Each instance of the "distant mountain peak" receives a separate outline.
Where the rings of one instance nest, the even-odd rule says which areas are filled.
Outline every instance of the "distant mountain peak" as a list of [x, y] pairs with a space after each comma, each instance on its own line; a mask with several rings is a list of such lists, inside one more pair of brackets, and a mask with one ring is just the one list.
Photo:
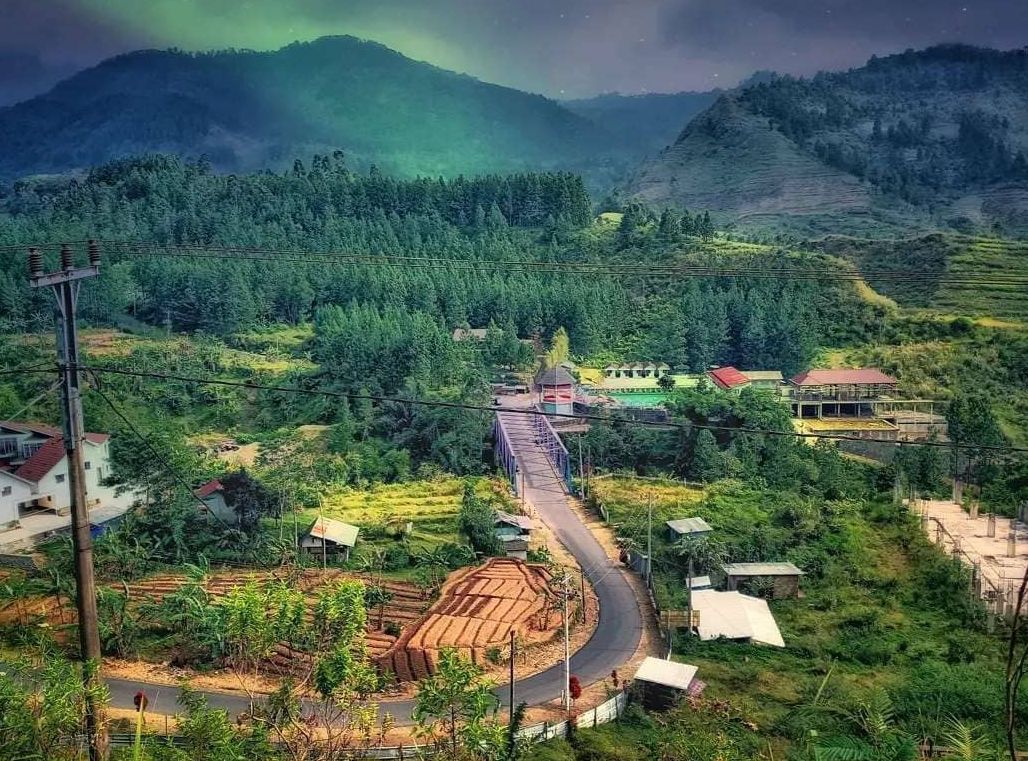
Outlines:
[[888, 220], [914, 220], [916, 224], [1011, 225], [1028, 212], [1028, 67], [1028, 50], [998, 51], [963, 45], [943, 45], [871, 59], [865, 66], [845, 72], [823, 73], [810, 78], [771, 77], [723, 95], [684, 128], [673, 146], [639, 168], [629, 185], [627, 193], [654, 204], [710, 209], [752, 226], [797, 224], [838, 230], [841, 224], [862, 228]]

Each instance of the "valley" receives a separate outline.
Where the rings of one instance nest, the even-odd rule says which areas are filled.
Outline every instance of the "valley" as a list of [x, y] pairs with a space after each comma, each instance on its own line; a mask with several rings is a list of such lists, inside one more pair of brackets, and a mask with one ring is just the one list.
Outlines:
[[[78, 761], [88, 705], [133, 712], [145, 732], [119, 718], [107, 723], [115, 761], [270, 761], [426, 755], [454, 761], [821, 760], [951, 757], [998, 761], [1006, 744], [1023, 753], [1028, 697], [1006, 683], [1025, 634], [1014, 582], [999, 597], [984, 592], [981, 572], [1022, 562], [1028, 491], [1028, 244], [1025, 240], [1025, 54], [949, 45], [878, 58], [847, 71], [802, 77], [762, 74], [732, 89], [555, 100], [457, 74], [354, 37], [337, 35], [269, 51], [141, 51], [113, 57], [0, 114], [0, 572], [0, 757]], [[96, 580], [98, 666], [109, 696], [82, 687], [78, 597], [86, 533]], [[63, 324], [46, 284], [69, 282], [79, 363], [65, 374], [52, 335]], [[1012, 534], [1010, 550], [975, 562], [954, 537], [995, 520]], [[61, 378], [81, 377], [82, 437], [68, 448]], [[925, 527], [940, 516], [953, 528], [944, 542]], [[47, 696], [60, 695], [70, 708], [57, 714]]]

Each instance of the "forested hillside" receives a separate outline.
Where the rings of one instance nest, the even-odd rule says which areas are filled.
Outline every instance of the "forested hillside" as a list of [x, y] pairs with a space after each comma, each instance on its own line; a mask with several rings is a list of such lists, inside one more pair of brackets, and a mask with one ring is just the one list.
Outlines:
[[741, 215], [746, 222], [769, 224], [794, 215], [791, 226], [809, 224], [817, 229], [854, 229], [862, 218], [895, 223], [939, 221], [966, 229], [989, 227], [1023, 232], [1024, 209], [1028, 207], [1028, 56], [1023, 50], [1003, 52], [951, 45], [870, 60], [866, 66], [842, 73], [822, 73], [810, 79], [779, 77], [727, 95], [687, 127], [673, 147], [641, 169], [630, 187], [640, 198], [659, 203], [671, 202]]
[[59, 84], [48, 93], [0, 111], [0, 177], [10, 179], [24, 174], [63, 172], [138, 153], [161, 151], [194, 158], [204, 155], [220, 170], [237, 171], [284, 167], [297, 156], [344, 149], [354, 164], [366, 168], [373, 163], [392, 173], [428, 175], [586, 167], [598, 178], [607, 171], [596, 156], [612, 159], [622, 151], [604, 130], [546, 98], [491, 84], [411, 60], [381, 45], [348, 37], [332, 37], [290, 46], [274, 52], [234, 51], [192, 55], [178, 51], [141, 51], [112, 58]]
[[[511, 325], [518, 336], [548, 336], [564, 325], [576, 354], [646, 359], [657, 357], [698, 372], [715, 362], [799, 369], [818, 345], [830, 345], [856, 337], [875, 313], [850, 284], [783, 283], [732, 278], [682, 281], [532, 271], [542, 262], [637, 262], [641, 259], [712, 262], [739, 255], [754, 263], [780, 261], [781, 254], [770, 246], [730, 246], [702, 239], [701, 219], [668, 213], [661, 221], [634, 207], [617, 225], [593, 224], [582, 180], [566, 173], [444, 181], [406, 180], [349, 172], [340, 157], [322, 157], [283, 175], [218, 176], [203, 165], [158, 156], [99, 167], [83, 181], [57, 186], [25, 183], [6, 200], [0, 223], [0, 243], [87, 238], [200, 245], [192, 257], [150, 256], [111, 248], [103, 279], [84, 295], [84, 315], [99, 324], [115, 324], [124, 313], [154, 325], [225, 335], [260, 324], [303, 322], [332, 304], [334, 317], [317, 325], [338, 324], [342, 314], [393, 325], [400, 313], [425, 316], [421, 329], [443, 336], [457, 326]], [[11, 257], [0, 271], [0, 319], [25, 324], [38, 314], [43, 300], [29, 294], [19, 257]], [[366, 264], [286, 255], [286, 251], [417, 257], [441, 261]], [[272, 252], [257, 260], [226, 259], [202, 246], [254, 246]], [[430, 343], [409, 338], [418, 352], [431, 353]], [[348, 350], [371, 351], [375, 341]]]

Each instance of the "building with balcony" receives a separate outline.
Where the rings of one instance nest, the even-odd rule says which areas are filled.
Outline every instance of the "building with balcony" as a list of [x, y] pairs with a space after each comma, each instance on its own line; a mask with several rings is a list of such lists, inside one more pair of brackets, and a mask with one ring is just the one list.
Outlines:
[[874, 417], [876, 404], [880, 402], [895, 399], [898, 381], [875, 367], [854, 369], [812, 369], [793, 377], [789, 382], [790, 388], [789, 395], [793, 417], [806, 418]]
[[[0, 531], [24, 528], [31, 532], [32, 517], [47, 516], [63, 519], [45, 521], [51, 527], [69, 523], [71, 500], [67, 458], [65, 452], [63, 434], [59, 429], [43, 424], [0, 420]], [[119, 509], [127, 510], [137, 497], [130, 493], [117, 494], [115, 488], [105, 485], [104, 481], [111, 473], [108, 434], [86, 433], [83, 440], [83, 453], [86, 481], [85, 486], [87, 506], [91, 512], [103, 508], [103, 515], [111, 515]], [[0, 544], [7, 537], [0, 533]]]

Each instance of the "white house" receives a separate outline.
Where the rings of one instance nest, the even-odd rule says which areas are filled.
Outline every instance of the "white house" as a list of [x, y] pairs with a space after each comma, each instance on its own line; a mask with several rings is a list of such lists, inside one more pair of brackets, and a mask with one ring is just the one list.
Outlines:
[[[68, 463], [64, 448], [63, 436], [60, 430], [44, 424], [0, 421], [0, 531], [18, 527], [30, 516], [44, 514], [64, 516], [69, 515], [71, 504]], [[116, 494], [116, 490], [102, 483], [111, 473], [108, 434], [86, 433], [83, 440], [83, 455], [86, 479], [85, 488], [88, 508], [128, 508], [137, 498], [131, 493]]]

